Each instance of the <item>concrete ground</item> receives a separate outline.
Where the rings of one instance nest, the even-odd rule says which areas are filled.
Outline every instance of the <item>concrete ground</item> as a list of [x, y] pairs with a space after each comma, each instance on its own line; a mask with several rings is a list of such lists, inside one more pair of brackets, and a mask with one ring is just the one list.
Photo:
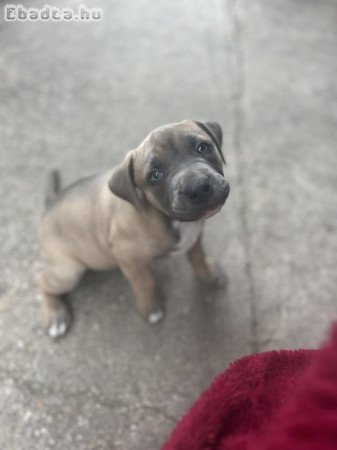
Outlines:
[[[104, 21], [90, 23], [0, 23], [0, 147], [1, 151], [0, 230], [1, 251], [0, 266], [0, 448], [4, 450], [91, 449], [158, 450], [175, 423], [208, 384], [229, 362], [248, 353], [275, 348], [317, 347], [337, 313], [337, 173], [337, 3], [333, 0], [210, 0], [160, 0], [89, 0], [85, 6], [104, 8]], [[41, 327], [40, 300], [33, 277], [39, 266], [35, 229], [40, 216], [46, 175], [50, 167], [59, 167], [66, 182], [107, 168], [120, 161], [127, 150], [136, 146], [153, 127], [187, 118], [220, 121], [224, 131], [224, 148], [228, 163], [226, 170], [232, 190], [224, 211], [206, 224], [205, 241], [209, 254], [219, 259], [229, 275], [229, 289], [210, 293], [199, 287], [183, 257], [158, 262], [155, 269], [166, 299], [167, 318], [161, 325], [150, 327], [136, 314], [129, 286], [120, 273], [89, 273], [71, 297], [77, 319], [69, 336], [56, 343], [50, 342]], [[57, 6], [77, 7], [78, 2], [61, 0]], [[43, 6], [44, 2], [28, 0], [26, 6]]]

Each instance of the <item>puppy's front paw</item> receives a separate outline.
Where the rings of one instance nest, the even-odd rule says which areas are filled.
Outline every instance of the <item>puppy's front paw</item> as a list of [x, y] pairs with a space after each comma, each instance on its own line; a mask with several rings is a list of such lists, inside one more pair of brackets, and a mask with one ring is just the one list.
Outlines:
[[152, 312], [148, 315], [147, 319], [150, 324], [155, 324], [163, 320], [164, 316], [164, 312], [163, 311], [159, 309], [159, 310]]
[[47, 324], [46, 331], [49, 337], [53, 339], [57, 339], [65, 335], [69, 329], [72, 321], [72, 315], [70, 310], [65, 306], [64, 307], [56, 310], [52, 310], [48, 311], [47, 318]]
[[155, 324], [163, 320], [165, 315], [163, 310], [159, 301], [155, 299], [147, 297], [141, 301], [137, 298], [137, 308], [139, 313], [147, 322], [151, 324]]

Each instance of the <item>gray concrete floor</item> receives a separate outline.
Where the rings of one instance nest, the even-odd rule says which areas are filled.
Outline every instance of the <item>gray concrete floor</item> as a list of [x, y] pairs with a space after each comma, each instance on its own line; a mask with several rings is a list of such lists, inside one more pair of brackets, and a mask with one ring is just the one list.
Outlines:
[[[0, 266], [0, 448], [4, 450], [88, 449], [157, 450], [179, 417], [214, 377], [234, 359], [251, 352], [275, 348], [315, 347], [322, 340], [330, 323], [337, 315], [337, 210], [336, 206], [337, 182], [337, 2], [332, 0], [232, 0], [162, 0], [89, 0], [85, 5], [104, 8], [104, 20], [97, 23], [0, 23], [0, 147], [1, 151], [0, 232], [1, 251]], [[39, 267], [35, 228], [39, 219], [47, 170], [59, 166], [66, 182], [107, 168], [120, 161], [127, 150], [136, 146], [149, 131], [159, 125], [187, 118], [219, 121], [224, 129], [227, 172], [233, 190], [224, 211], [206, 224], [205, 243], [211, 255], [220, 259], [230, 278], [228, 290], [209, 293], [197, 285], [184, 258], [161, 261], [155, 268], [166, 298], [167, 318], [160, 326], [149, 327], [135, 312], [130, 289], [120, 273], [89, 273], [71, 297], [77, 319], [70, 335], [55, 344], [49, 341], [41, 328], [40, 303], [33, 276]], [[75, 7], [78, 2], [61, 0], [57, 5]], [[46, 2], [28, 1], [26, 5], [41, 6]]]

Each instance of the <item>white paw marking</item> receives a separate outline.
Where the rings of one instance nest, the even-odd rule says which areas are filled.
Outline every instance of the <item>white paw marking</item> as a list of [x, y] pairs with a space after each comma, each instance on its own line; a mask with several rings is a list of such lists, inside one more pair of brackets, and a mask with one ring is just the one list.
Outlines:
[[53, 339], [61, 336], [65, 334], [67, 328], [65, 323], [63, 322], [59, 323], [55, 322], [49, 327], [48, 331], [48, 335]]
[[59, 324], [59, 329], [58, 327], [59, 333], [59, 335], [63, 335], [66, 331], [66, 324], [63, 322]]
[[161, 311], [156, 311], [158, 312], [151, 313], [148, 318], [149, 323], [154, 324], [158, 322], [163, 319], [164, 315], [165, 314]]

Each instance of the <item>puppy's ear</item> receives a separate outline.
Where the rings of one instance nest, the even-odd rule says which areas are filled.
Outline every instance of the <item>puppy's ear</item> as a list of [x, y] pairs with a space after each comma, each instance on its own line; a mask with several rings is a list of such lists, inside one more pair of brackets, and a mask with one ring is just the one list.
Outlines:
[[115, 168], [109, 181], [109, 187], [112, 192], [117, 196], [131, 203], [139, 212], [141, 209], [141, 200], [137, 191], [135, 183], [134, 172], [134, 163], [133, 158], [131, 154], [128, 154], [124, 162]]
[[196, 122], [197, 125], [204, 131], [209, 135], [215, 144], [220, 154], [222, 161], [226, 164], [225, 158], [221, 148], [222, 144], [222, 132], [221, 128], [219, 124], [215, 122], [206, 122], [204, 123], [200, 122]]

